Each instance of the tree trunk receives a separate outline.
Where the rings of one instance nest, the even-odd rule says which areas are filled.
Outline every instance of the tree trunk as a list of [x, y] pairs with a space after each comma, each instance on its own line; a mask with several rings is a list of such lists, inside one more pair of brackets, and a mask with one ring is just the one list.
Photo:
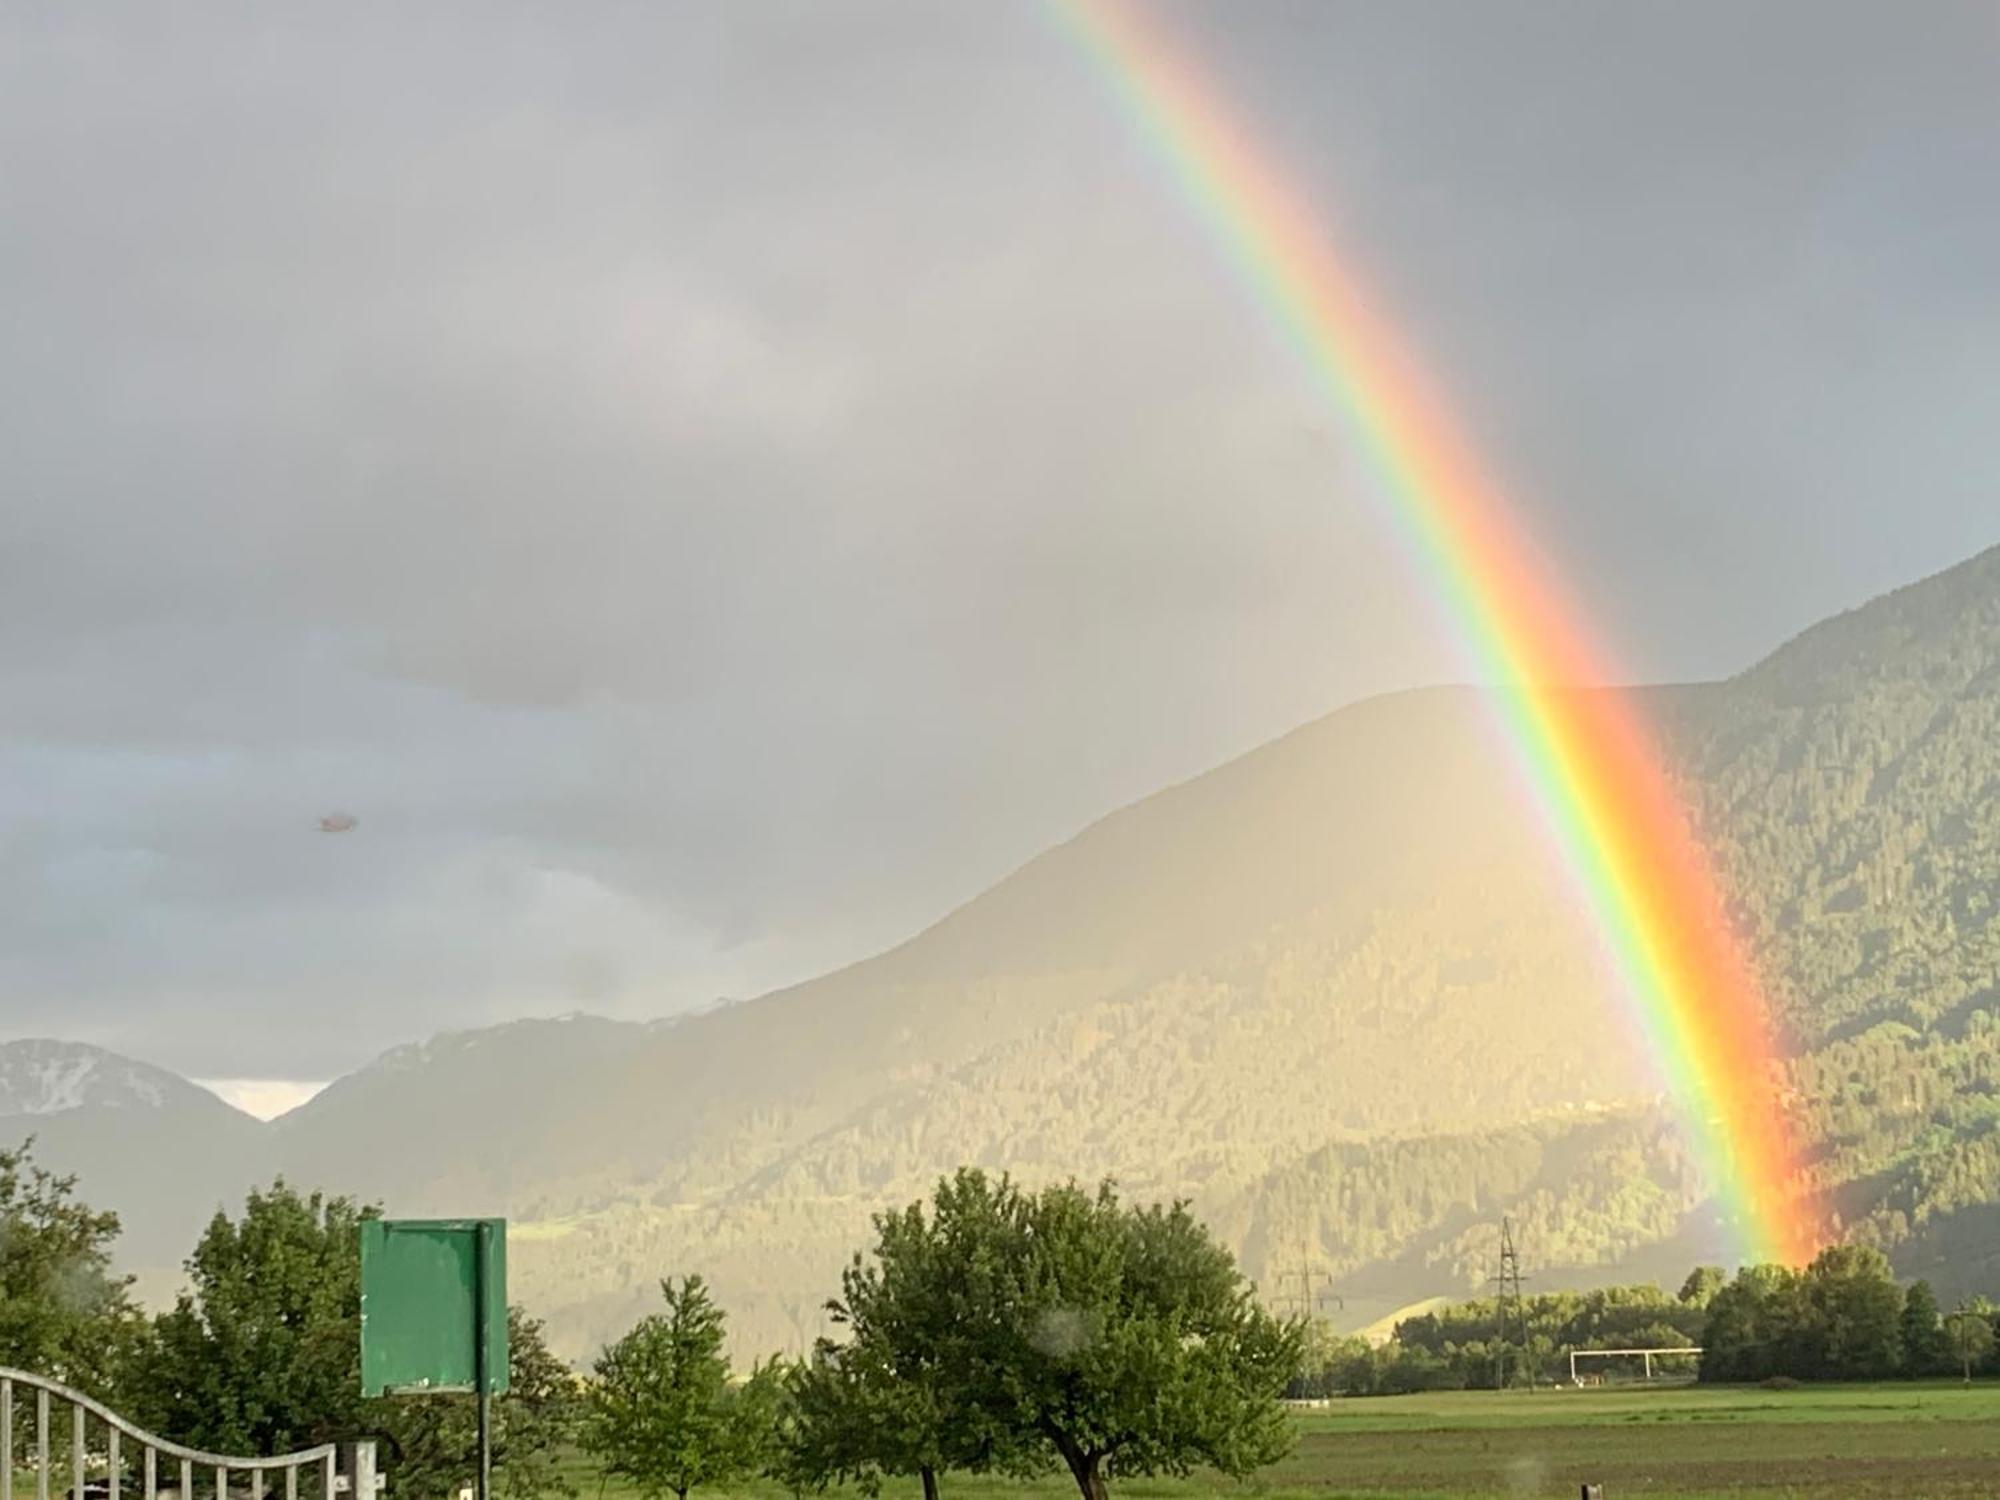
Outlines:
[[1102, 1469], [1102, 1455], [1083, 1451], [1063, 1444], [1062, 1454], [1079, 1488], [1081, 1500], [1108, 1500], [1108, 1490]]
[[919, 1469], [925, 1500], [939, 1500], [939, 1486], [936, 1470], [929, 1466], [924, 1466]]
[[1070, 1434], [1045, 1414], [1037, 1424], [1063, 1459], [1078, 1486], [1082, 1500], [1108, 1500], [1108, 1490], [1103, 1472], [1104, 1452], [1083, 1450]]

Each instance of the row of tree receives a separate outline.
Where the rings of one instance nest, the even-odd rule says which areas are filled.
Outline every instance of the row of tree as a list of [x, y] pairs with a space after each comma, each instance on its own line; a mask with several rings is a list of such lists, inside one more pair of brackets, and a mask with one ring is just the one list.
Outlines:
[[1532, 1296], [1506, 1307], [1491, 1299], [1463, 1301], [1399, 1322], [1390, 1340], [1378, 1345], [1315, 1328], [1308, 1338], [1301, 1372], [1287, 1390], [1294, 1397], [1387, 1394], [1439, 1389], [1463, 1389], [1568, 1379], [1571, 1349], [1702, 1350], [1694, 1367], [1704, 1382], [1916, 1379], [2000, 1373], [2000, 1309], [1977, 1297], [1945, 1313], [1928, 1282], [1900, 1286], [1883, 1254], [1865, 1246], [1829, 1247], [1802, 1270], [1767, 1264], [1747, 1267], [1731, 1278], [1720, 1267], [1698, 1267], [1672, 1297], [1651, 1284]]
[[698, 1280], [665, 1286], [666, 1307], [605, 1351], [586, 1399], [584, 1444], [646, 1494], [684, 1497], [696, 1486], [759, 1471], [800, 1492], [848, 1482], [873, 1492], [886, 1477], [913, 1477], [934, 1500], [948, 1471], [1023, 1477], [1067, 1471], [1084, 1500], [1104, 1500], [1110, 1473], [1186, 1475], [1198, 1466], [1243, 1476], [1284, 1454], [1291, 1438], [1278, 1398], [1299, 1365], [1302, 1331], [1263, 1310], [1229, 1255], [1182, 1206], [1131, 1208], [1108, 1185], [1090, 1193], [1068, 1184], [1033, 1193], [969, 1169], [940, 1185], [932, 1203], [878, 1216], [873, 1257], [856, 1256], [830, 1309], [845, 1337], [822, 1340], [804, 1362], [760, 1365], [739, 1385], [728, 1380], [721, 1319]]
[[[605, 1350], [586, 1380], [551, 1356], [534, 1321], [511, 1311], [512, 1391], [497, 1406], [495, 1469], [500, 1494], [512, 1500], [573, 1491], [560, 1460], [577, 1443], [655, 1500], [762, 1475], [800, 1494], [850, 1482], [872, 1494], [889, 1477], [917, 1480], [931, 1500], [948, 1472], [1025, 1476], [1067, 1471], [1084, 1500], [1104, 1500], [1110, 1474], [1248, 1473], [1281, 1455], [1291, 1439], [1279, 1395], [1368, 1394], [1561, 1378], [1569, 1348], [1701, 1348], [1703, 1380], [1874, 1379], [2000, 1368], [1992, 1306], [1974, 1302], [1943, 1315], [1926, 1283], [1900, 1288], [1879, 1251], [1851, 1246], [1826, 1250], [1807, 1268], [1697, 1269], [1674, 1297], [1648, 1286], [1455, 1304], [1403, 1321], [1382, 1347], [1271, 1317], [1226, 1252], [1182, 1206], [1138, 1208], [1070, 1184], [1033, 1192], [969, 1169], [940, 1184], [932, 1202], [877, 1216], [873, 1252], [853, 1258], [830, 1310], [839, 1332], [802, 1360], [761, 1362], [739, 1378], [727, 1363], [725, 1318], [698, 1277], [663, 1283], [663, 1307]], [[453, 1494], [474, 1470], [474, 1416], [469, 1399], [363, 1400], [359, 1380], [359, 1225], [373, 1210], [278, 1184], [211, 1222], [186, 1262], [187, 1286], [170, 1310], [148, 1317], [110, 1266], [118, 1220], [78, 1200], [74, 1181], [42, 1170], [26, 1151], [0, 1151], [0, 1362], [39, 1370], [108, 1399], [157, 1432], [210, 1451], [275, 1452], [364, 1435], [377, 1437], [396, 1493], [426, 1500]]]
[[1698, 1346], [1706, 1319], [1706, 1273], [1696, 1273], [1675, 1297], [1650, 1284], [1528, 1296], [1506, 1307], [1489, 1298], [1453, 1303], [1399, 1322], [1391, 1339], [1381, 1345], [1316, 1329], [1292, 1394], [1303, 1397], [1391, 1394], [1440, 1389], [1490, 1388], [1513, 1383], [1543, 1383], [1567, 1377], [1567, 1351], [1586, 1348], [1671, 1349]]
[[1774, 1378], [1852, 1380], [1930, 1377], [2000, 1371], [1995, 1358], [1995, 1307], [1980, 1297], [1944, 1314], [1929, 1283], [1920, 1280], [1902, 1288], [1881, 1252], [1861, 1245], [1827, 1248], [1803, 1271], [1775, 1265], [1748, 1266], [1723, 1285], [1720, 1272], [1710, 1272], [1718, 1284], [1706, 1305], [1700, 1377], [1705, 1381], [1754, 1381]]
[[[821, 1341], [806, 1360], [761, 1362], [739, 1380], [727, 1363], [725, 1318], [698, 1277], [663, 1283], [664, 1306], [604, 1351], [587, 1381], [549, 1354], [537, 1322], [510, 1311], [511, 1391], [496, 1404], [495, 1487], [507, 1500], [573, 1492], [561, 1459], [577, 1443], [649, 1497], [665, 1497], [762, 1474], [799, 1493], [852, 1482], [872, 1494], [887, 1477], [915, 1478], [933, 1500], [945, 1473], [1070, 1474], [1085, 1500], [1104, 1500], [1109, 1473], [1184, 1474], [1199, 1466], [1241, 1476], [1281, 1455], [1291, 1439], [1278, 1398], [1300, 1363], [1302, 1330], [1265, 1312], [1228, 1254], [1183, 1207], [1128, 1207], [1108, 1185], [1092, 1193], [1068, 1184], [1033, 1193], [970, 1169], [941, 1184], [932, 1203], [878, 1216], [873, 1255], [855, 1257], [829, 1310], [844, 1336]], [[212, 1452], [273, 1453], [362, 1436], [376, 1437], [394, 1494], [429, 1500], [455, 1494], [475, 1470], [475, 1416], [469, 1398], [363, 1399], [359, 1381], [359, 1223], [375, 1211], [280, 1184], [250, 1195], [239, 1218], [218, 1212], [186, 1261], [187, 1286], [169, 1311], [146, 1316], [110, 1262], [119, 1222], [78, 1199], [74, 1180], [46, 1172], [23, 1150], [0, 1153], [0, 1362], [33, 1369], [100, 1396], [162, 1435]]]

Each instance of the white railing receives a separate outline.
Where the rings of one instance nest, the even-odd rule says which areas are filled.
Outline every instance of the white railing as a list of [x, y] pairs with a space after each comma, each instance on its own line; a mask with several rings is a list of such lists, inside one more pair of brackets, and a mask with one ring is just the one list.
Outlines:
[[[33, 1373], [0, 1366], [0, 1500], [15, 1500], [17, 1469], [24, 1458], [33, 1475], [34, 1500], [60, 1495], [69, 1500], [126, 1500], [128, 1446], [138, 1454], [138, 1472], [131, 1491], [140, 1500], [196, 1500], [197, 1469], [213, 1486], [204, 1488], [216, 1500], [246, 1495], [252, 1500], [266, 1500], [272, 1471], [283, 1471], [283, 1500], [301, 1500], [301, 1472], [318, 1481], [316, 1500], [333, 1500], [343, 1492], [360, 1500], [374, 1500], [379, 1487], [372, 1441], [354, 1443], [347, 1473], [339, 1473], [336, 1444], [329, 1443], [281, 1455], [262, 1457], [224, 1455], [184, 1446], [149, 1433], [84, 1393]], [[54, 1402], [69, 1408], [67, 1482], [60, 1491], [51, 1486], [61, 1463], [51, 1419]], [[33, 1437], [26, 1454], [16, 1454], [17, 1389], [33, 1391]], [[103, 1434], [101, 1447], [90, 1447], [92, 1417]], [[178, 1473], [161, 1476], [161, 1459], [178, 1465]], [[241, 1472], [245, 1482], [232, 1492], [230, 1479]]]

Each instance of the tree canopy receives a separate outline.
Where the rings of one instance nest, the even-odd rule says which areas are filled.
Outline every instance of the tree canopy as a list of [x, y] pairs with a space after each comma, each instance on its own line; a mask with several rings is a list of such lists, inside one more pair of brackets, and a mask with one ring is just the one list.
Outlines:
[[0, 1362], [35, 1371], [104, 1397], [115, 1392], [144, 1326], [130, 1295], [130, 1280], [111, 1271], [111, 1250], [120, 1230], [117, 1214], [95, 1210], [77, 1197], [75, 1177], [54, 1175], [34, 1161], [31, 1140], [12, 1150], [0, 1149]]
[[[377, 1211], [342, 1197], [302, 1193], [281, 1181], [248, 1196], [240, 1219], [218, 1211], [186, 1262], [188, 1286], [171, 1310], [159, 1316], [134, 1363], [134, 1413], [165, 1436], [216, 1451], [263, 1455], [367, 1435], [380, 1439], [384, 1472], [407, 1494], [453, 1493], [477, 1471], [474, 1401], [455, 1395], [366, 1400], [360, 1394], [359, 1224]], [[543, 1344], [540, 1324], [510, 1309], [510, 1391], [494, 1404], [494, 1474], [497, 1493], [519, 1499], [568, 1490], [554, 1459], [570, 1427], [574, 1380]]]
[[[1131, 1474], [1185, 1474], [1200, 1464], [1242, 1475], [1284, 1453], [1291, 1441], [1277, 1398], [1296, 1369], [1302, 1332], [1261, 1309], [1229, 1256], [1183, 1206], [1131, 1208], [1107, 1184], [1093, 1192], [1063, 1184], [1032, 1195], [969, 1168], [939, 1185], [928, 1215], [920, 1206], [879, 1218], [875, 1265], [853, 1267], [837, 1310], [854, 1331], [848, 1344], [823, 1350], [815, 1375], [835, 1420], [831, 1472], [930, 1473], [947, 1466], [1028, 1471], [1061, 1464], [1087, 1500], [1104, 1500], [1110, 1466]], [[806, 1406], [804, 1426], [810, 1439], [815, 1406]]]
[[758, 1471], [766, 1463], [779, 1377], [774, 1367], [759, 1368], [743, 1391], [732, 1390], [725, 1349], [726, 1319], [699, 1276], [689, 1276], [677, 1287], [670, 1279], [660, 1283], [666, 1311], [648, 1316], [598, 1358], [582, 1430], [584, 1446], [601, 1460], [606, 1473], [626, 1478], [646, 1497], [673, 1495], [682, 1500], [695, 1488], [725, 1483]]

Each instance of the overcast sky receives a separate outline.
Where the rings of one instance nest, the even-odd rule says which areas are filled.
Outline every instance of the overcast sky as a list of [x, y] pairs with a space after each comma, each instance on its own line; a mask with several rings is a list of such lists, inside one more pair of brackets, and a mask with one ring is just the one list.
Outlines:
[[[1345, 459], [1346, 444], [1086, 63], [1034, 3], [957, 3], [47, 6], [0, 3], [0, 1030], [87, 1038], [197, 1075], [320, 1079], [433, 1030], [577, 1009], [646, 1017], [796, 979], [895, 941], [1098, 814], [1360, 696], [1457, 671]], [[2000, 540], [2000, 8], [1955, 4], [1247, 3], [1162, 7], [1254, 120], [1397, 320], [1637, 678], [1725, 674], [1815, 619]]]

